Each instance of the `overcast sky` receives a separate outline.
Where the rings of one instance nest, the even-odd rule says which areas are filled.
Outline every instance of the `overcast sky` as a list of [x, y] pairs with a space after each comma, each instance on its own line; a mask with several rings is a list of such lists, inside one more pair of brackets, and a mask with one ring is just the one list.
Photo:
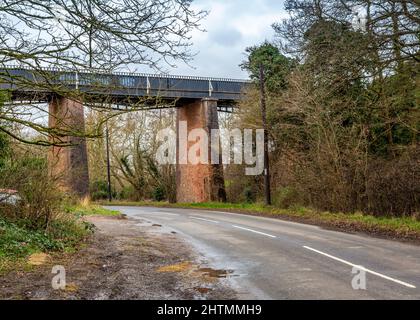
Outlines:
[[283, 0], [195, 0], [193, 3], [194, 8], [208, 10], [210, 15], [201, 23], [206, 32], [194, 31], [192, 41], [194, 43], [193, 50], [198, 53], [191, 63], [195, 70], [184, 64], [179, 64], [178, 68], [168, 70], [171, 74], [204, 76], [238, 78], [248, 78], [247, 73], [241, 70], [238, 65], [244, 60], [244, 53], [246, 47], [261, 43], [265, 40], [271, 40], [274, 35], [271, 25], [275, 22], [281, 21], [285, 16]]

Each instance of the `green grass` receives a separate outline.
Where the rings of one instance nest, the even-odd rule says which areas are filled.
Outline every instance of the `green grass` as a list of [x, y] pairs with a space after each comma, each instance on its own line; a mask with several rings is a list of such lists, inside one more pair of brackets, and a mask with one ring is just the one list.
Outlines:
[[190, 208], [213, 209], [240, 209], [256, 211], [260, 211], [265, 210], [268, 208], [262, 204], [256, 203], [251, 204], [245, 203], [220, 203], [216, 202], [206, 203], [174, 203], [172, 204], [167, 202], [145, 201], [136, 202], [124, 201], [115, 201], [109, 202], [103, 201], [101, 202], [97, 202], [98, 205], [111, 206], [143, 206], [162, 207], [185, 208]]
[[86, 204], [80, 203], [82, 204], [74, 205], [68, 205], [65, 207], [65, 211], [75, 214], [75, 215], [80, 217], [85, 216], [95, 215], [108, 216], [119, 216], [120, 212], [119, 211], [106, 209], [99, 205], [93, 204]]
[[[358, 213], [340, 213], [322, 212], [308, 208], [300, 207], [296, 207], [288, 209], [283, 209], [258, 203], [241, 203], [237, 204], [229, 203], [196, 203], [192, 204], [182, 203], [171, 204], [164, 202], [123, 202], [113, 201], [111, 205], [130, 206], [147, 206], [162, 207], [185, 208], [194, 208], [208, 210], [214, 210], [225, 211], [264, 216], [282, 219], [323, 226], [343, 231], [356, 232], [365, 232], [371, 234], [406, 240], [420, 240], [420, 221], [413, 217], [379, 217]], [[102, 203], [106, 206], [110, 203]]]
[[82, 221], [74, 216], [64, 216], [51, 223], [47, 230], [32, 230], [16, 222], [9, 221], [0, 217], [0, 275], [11, 270], [24, 269], [28, 267], [26, 264], [27, 258], [32, 254], [40, 252], [50, 253], [51, 252], [70, 252], [75, 250], [79, 243], [89, 235], [92, 231], [92, 225]]
[[36, 252], [56, 250], [62, 247], [62, 243], [56, 241], [53, 237], [46, 233], [38, 231], [33, 231], [26, 229], [6, 220], [0, 220], [0, 258], [19, 258], [24, 257]]
[[16, 269], [23, 270], [28, 268], [26, 261], [31, 254], [42, 252], [46, 253], [57, 252], [74, 252], [85, 238], [93, 232], [93, 225], [81, 219], [84, 216], [92, 215], [115, 216], [120, 214], [118, 211], [105, 209], [101, 206], [83, 203], [76, 205], [67, 205], [63, 206], [63, 213], [55, 220], [51, 222], [47, 230], [33, 230], [25, 226], [24, 221], [10, 221], [0, 217], [0, 274]]

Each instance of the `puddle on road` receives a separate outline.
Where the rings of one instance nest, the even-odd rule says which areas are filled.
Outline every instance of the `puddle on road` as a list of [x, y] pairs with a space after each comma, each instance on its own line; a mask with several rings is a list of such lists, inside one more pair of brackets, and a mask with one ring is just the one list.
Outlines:
[[183, 262], [181, 263], [164, 266], [157, 269], [157, 272], [192, 272], [204, 277], [211, 278], [225, 278], [233, 276], [239, 276], [233, 274], [235, 270], [223, 269], [215, 269], [208, 267], [200, 267], [189, 262]]
[[198, 271], [199, 272], [203, 273], [206, 276], [214, 278], [225, 278], [232, 275], [234, 271], [232, 270], [217, 269], [207, 268], [199, 268]]
[[[191, 261], [184, 261], [186, 260], [171, 264], [161, 266], [155, 269], [155, 272], [160, 273], [178, 273], [185, 277], [187, 277], [194, 282], [195, 286], [186, 288], [189, 290], [193, 290], [197, 296], [196, 298], [200, 299], [207, 296], [211, 292], [219, 285], [220, 281], [228, 281], [229, 278], [240, 277], [240, 274], [234, 274], [234, 269], [212, 268], [208, 266], [207, 262], [202, 260], [195, 263]], [[178, 232], [161, 224], [144, 219], [138, 219], [142, 222], [137, 224], [137, 226], [148, 227], [148, 232], [155, 234], [169, 234], [176, 235]]]
[[214, 289], [211, 288], [201, 287], [196, 287], [193, 289], [201, 294], [206, 294], [210, 292], [210, 291]]
[[234, 275], [234, 270], [224, 269], [215, 269], [208, 267], [201, 267], [200, 264], [195, 264], [189, 261], [184, 261], [179, 263], [170, 265], [162, 266], [156, 269], [156, 272], [161, 273], [180, 273], [184, 277], [186, 277], [196, 285], [193, 287], [188, 286], [184, 287], [189, 290], [193, 289], [195, 299], [205, 299], [214, 289], [218, 287], [219, 283], [225, 279], [235, 276], [240, 276], [238, 275]]

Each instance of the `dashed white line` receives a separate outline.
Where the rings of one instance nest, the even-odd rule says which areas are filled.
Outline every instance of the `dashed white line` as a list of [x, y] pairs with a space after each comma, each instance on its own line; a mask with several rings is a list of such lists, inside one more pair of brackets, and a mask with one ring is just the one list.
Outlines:
[[359, 269], [377, 276], [382, 278], [399, 284], [407, 287], [415, 289], [417, 287], [416, 286], [397, 279], [392, 278], [383, 274], [373, 271], [362, 266], [354, 264], [350, 262], [340, 258], [331, 255], [315, 249], [307, 246], [303, 246], [303, 248], [307, 249], [332, 259], [351, 266], [359, 268]]
[[258, 234], [267, 236], [271, 238], [277, 238], [276, 236], [262, 232], [251, 229], [238, 226], [234, 225], [231, 225], [235, 228], [236, 228], [244, 230]]
[[207, 219], [196, 217], [189, 217], [192, 219], [204, 221], [213, 223], [217, 223], [218, 225], [219, 221], [218, 221]]

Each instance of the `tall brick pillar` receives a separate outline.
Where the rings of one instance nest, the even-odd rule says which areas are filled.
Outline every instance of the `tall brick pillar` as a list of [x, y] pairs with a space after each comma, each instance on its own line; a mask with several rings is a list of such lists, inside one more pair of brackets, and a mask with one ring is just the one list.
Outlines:
[[[226, 201], [226, 196], [223, 173], [223, 167], [219, 158], [219, 164], [212, 164], [211, 159], [212, 150], [210, 140], [208, 150], [208, 164], [201, 163], [197, 164], [190, 163], [189, 159], [186, 165], [180, 157], [180, 148], [184, 147], [180, 144], [180, 134], [183, 134], [180, 129], [179, 125], [181, 121], [187, 121], [187, 133], [194, 129], [202, 128], [207, 132], [207, 136], [210, 138], [210, 130], [219, 128], [218, 122], [217, 103], [216, 99], [207, 98], [200, 100], [181, 106], [177, 109], [177, 168], [176, 172], [177, 186], [177, 202], [186, 203], [191, 203], [215, 201]], [[187, 150], [197, 142], [192, 141], [187, 142]]]
[[70, 134], [68, 136], [57, 138], [52, 138], [56, 141], [63, 142], [71, 146], [60, 147], [56, 146], [51, 147], [49, 154], [49, 165], [51, 174], [59, 180], [59, 183], [63, 190], [77, 196], [83, 197], [89, 195], [89, 181], [86, 139], [83, 137], [72, 136], [72, 134], [78, 135], [85, 132], [84, 112], [82, 103], [64, 97], [54, 96], [49, 103], [49, 127], [64, 130]]

